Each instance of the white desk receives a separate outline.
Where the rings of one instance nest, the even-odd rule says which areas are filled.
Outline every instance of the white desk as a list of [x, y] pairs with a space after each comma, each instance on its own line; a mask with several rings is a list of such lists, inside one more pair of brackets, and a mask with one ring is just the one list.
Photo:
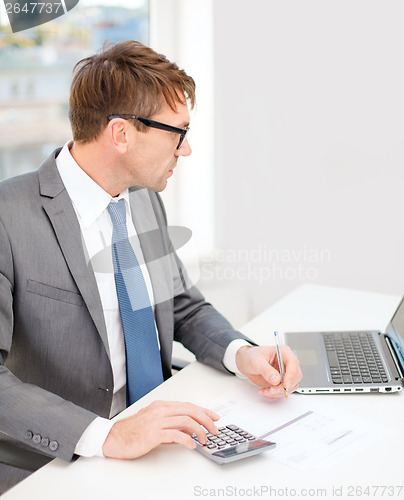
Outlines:
[[[377, 422], [387, 424], [396, 434], [381, 445], [371, 447], [365, 452], [351, 457], [337, 467], [320, 473], [316, 469], [299, 471], [261, 456], [252, 457], [236, 463], [219, 466], [197, 453], [177, 445], [163, 445], [141, 458], [130, 461], [123, 461], [99, 458], [81, 459], [71, 464], [56, 459], [4, 495], [3, 499], [91, 499], [104, 500], [113, 498], [183, 500], [198, 498], [213, 498], [211, 488], [232, 488], [233, 497], [245, 496], [252, 491], [242, 493], [241, 489], [254, 488], [268, 487], [273, 489], [263, 493], [262, 498], [297, 497], [299, 493], [306, 496], [328, 498], [348, 498], [348, 487], [385, 486], [404, 485], [403, 459], [398, 450], [404, 450], [404, 394], [351, 394], [347, 395], [303, 395], [299, 398], [326, 398], [327, 402]], [[257, 342], [270, 344], [274, 328], [280, 331], [301, 331], [313, 329], [384, 329], [401, 297], [310, 285], [304, 285], [246, 325], [243, 331]], [[220, 373], [199, 363], [193, 363], [124, 412], [131, 414], [156, 399], [175, 400], [188, 400], [201, 405], [243, 383], [235, 377]], [[388, 493], [373, 495], [362, 498], [389, 498]], [[338, 489], [342, 485], [344, 489], [341, 496]], [[234, 488], [238, 488], [240, 494], [236, 496]], [[226, 497], [225, 491], [216, 494]], [[323, 488], [323, 493], [314, 491]], [[404, 488], [400, 497], [404, 498]]]

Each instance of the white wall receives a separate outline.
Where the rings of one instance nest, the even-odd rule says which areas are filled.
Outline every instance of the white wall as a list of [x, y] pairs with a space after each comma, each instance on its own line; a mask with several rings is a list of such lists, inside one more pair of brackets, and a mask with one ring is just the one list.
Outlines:
[[404, 293], [404, 85], [403, 53], [404, 49], [404, 3], [400, 0], [252, 0], [218, 0], [213, 2], [215, 81], [215, 238], [219, 268], [206, 261], [201, 272], [207, 280], [219, 279], [223, 284], [234, 282], [246, 288], [252, 301], [251, 313], [255, 314], [304, 281], [392, 293]]

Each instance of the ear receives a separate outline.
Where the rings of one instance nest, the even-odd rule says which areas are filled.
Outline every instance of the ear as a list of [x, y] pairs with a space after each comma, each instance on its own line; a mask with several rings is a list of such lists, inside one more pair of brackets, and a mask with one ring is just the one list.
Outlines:
[[125, 120], [121, 118], [114, 118], [108, 123], [107, 128], [109, 138], [114, 148], [120, 153], [126, 153], [128, 146], [128, 129], [129, 123]]

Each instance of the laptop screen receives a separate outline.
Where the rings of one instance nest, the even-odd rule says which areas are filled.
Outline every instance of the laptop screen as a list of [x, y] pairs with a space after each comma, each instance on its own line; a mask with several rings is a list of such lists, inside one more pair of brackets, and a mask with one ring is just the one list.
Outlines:
[[386, 332], [389, 337], [391, 341], [402, 369], [404, 371], [404, 297], [400, 303], [389, 324]]

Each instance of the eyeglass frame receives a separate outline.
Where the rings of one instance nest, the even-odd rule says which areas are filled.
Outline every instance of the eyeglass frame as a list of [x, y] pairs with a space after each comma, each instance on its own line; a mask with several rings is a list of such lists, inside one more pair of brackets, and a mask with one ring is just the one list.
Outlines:
[[107, 116], [108, 122], [115, 118], [130, 119], [135, 119], [139, 121], [148, 127], [162, 130], [181, 135], [180, 136], [179, 142], [176, 148], [178, 150], [180, 149], [185, 139], [190, 127], [181, 128], [172, 126], [167, 124], [139, 116], [135, 115], [123, 114], [113, 114]]

